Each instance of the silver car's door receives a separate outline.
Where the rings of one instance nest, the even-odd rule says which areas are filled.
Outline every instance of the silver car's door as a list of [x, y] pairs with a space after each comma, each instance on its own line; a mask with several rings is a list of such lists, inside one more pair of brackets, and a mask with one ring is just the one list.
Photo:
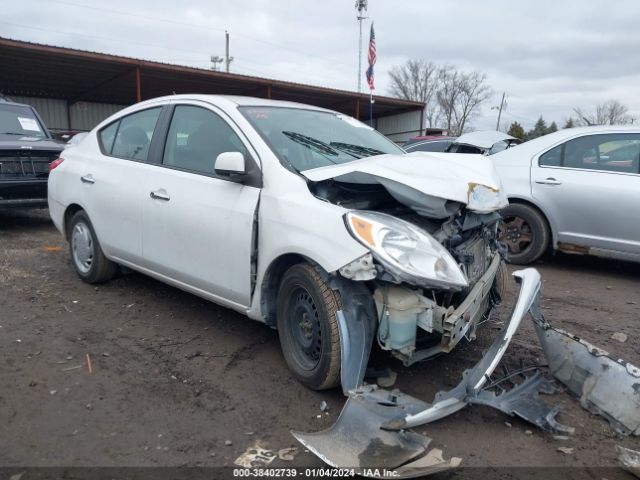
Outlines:
[[586, 135], [571, 139], [533, 158], [531, 172], [532, 195], [536, 202], [546, 211], [557, 232], [558, 247], [564, 250], [581, 252], [588, 248], [595, 254], [616, 256], [615, 252], [632, 255], [640, 254], [640, 196], [640, 133], [603, 133]]
[[[249, 306], [252, 286], [252, 258], [254, 254], [254, 222], [260, 192], [261, 176], [255, 154], [241, 139], [241, 133], [224, 118], [222, 112], [214, 112], [208, 107], [195, 104], [174, 105], [168, 126], [161, 165], [155, 167], [145, 180], [146, 197], [143, 203], [143, 248], [146, 267], [174, 281], [241, 306]], [[241, 184], [214, 172], [214, 162], [219, 153], [238, 150], [244, 155], [247, 167], [247, 174]]]
[[108, 256], [138, 264], [142, 257], [142, 200], [143, 192], [141, 183], [153, 162], [159, 160], [150, 154], [152, 141], [162, 107], [153, 107], [126, 116], [106, 126], [98, 132], [100, 147], [100, 153], [92, 157], [78, 180], [84, 184], [86, 203], [85, 208], [95, 229], [103, 249]]

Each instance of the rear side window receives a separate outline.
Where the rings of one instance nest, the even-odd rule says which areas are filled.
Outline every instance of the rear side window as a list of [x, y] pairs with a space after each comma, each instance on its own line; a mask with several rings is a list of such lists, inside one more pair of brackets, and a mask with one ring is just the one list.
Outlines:
[[[152, 137], [162, 107], [158, 107], [134, 113], [123, 118], [118, 122], [107, 127], [100, 132], [100, 136], [103, 148], [107, 154], [121, 158], [144, 161], [147, 160]], [[115, 132], [111, 131], [115, 126]], [[108, 145], [112, 145], [110, 149]]]
[[539, 163], [540, 166], [544, 166], [557, 167], [561, 166], [562, 154], [562, 145], [555, 147], [547, 152], [540, 156]]
[[540, 166], [559, 166], [568, 168], [640, 174], [640, 134], [632, 133], [609, 134], [589, 135], [573, 139], [541, 155], [539, 162]]
[[214, 174], [214, 163], [219, 154], [225, 152], [240, 152], [248, 159], [248, 153], [240, 139], [226, 121], [211, 111], [203, 108], [194, 106], [181, 105], [176, 107], [171, 122], [164, 151], [163, 160], [164, 165], [170, 166], [199, 173]]
[[103, 151], [108, 154], [111, 154], [111, 152], [116, 134], [120, 121], [113, 123], [100, 131], [99, 136]]

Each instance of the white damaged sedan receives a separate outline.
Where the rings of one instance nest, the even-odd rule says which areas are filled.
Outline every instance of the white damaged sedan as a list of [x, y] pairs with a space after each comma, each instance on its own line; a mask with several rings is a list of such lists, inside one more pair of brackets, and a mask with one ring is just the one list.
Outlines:
[[[476, 327], [503, 295], [506, 279], [501, 246], [497, 240], [498, 211], [508, 204], [489, 158], [460, 154], [407, 153], [368, 126], [348, 116], [312, 106], [254, 98], [200, 95], [173, 95], [136, 104], [103, 121], [84, 140], [56, 161], [49, 177], [49, 209], [55, 225], [69, 241], [72, 262], [80, 278], [89, 283], [108, 281], [122, 265], [277, 327], [285, 360], [297, 379], [314, 390], [341, 385], [346, 393], [363, 385], [369, 353], [374, 340], [407, 365], [449, 351], [462, 339], [473, 340]], [[480, 388], [496, 366], [518, 324], [535, 303], [541, 281], [534, 269], [516, 272], [521, 294], [497, 348], [469, 378], [478, 380], [469, 388]], [[451, 398], [436, 412], [407, 411], [406, 425], [414, 425], [453, 412], [466, 404]]]

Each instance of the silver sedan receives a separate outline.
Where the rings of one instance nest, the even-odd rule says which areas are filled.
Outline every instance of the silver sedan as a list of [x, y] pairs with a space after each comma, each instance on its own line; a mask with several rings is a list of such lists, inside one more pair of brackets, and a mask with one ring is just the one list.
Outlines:
[[508, 246], [511, 263], [525, 264], [537, 261], [547, 250], [557, 250], [569, 253], [586, 254], [640, 262], [640, 128], [620, 126], [596, 126], [561, 130], [496, 154], [491, 157], [501, 177], [510, 205], [502, 211], [504, 219], [500, 233], [501, 240]]

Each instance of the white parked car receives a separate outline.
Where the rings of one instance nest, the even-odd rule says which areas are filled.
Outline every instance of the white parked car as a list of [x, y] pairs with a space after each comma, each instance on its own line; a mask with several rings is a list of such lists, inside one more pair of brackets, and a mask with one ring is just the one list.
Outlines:
[[[489, 157], [452, 154], [406, 153], [375, 130], [350, 117], [329, 110], [287, 102], [239, 97], [178, 95], [143, 102], [123, 110], [98, 125], [80, 144], [66, 151], [49, 176], [49, 210], [54, 223], [70, 243], [71, 260], [80, 278], [90, 283], [107, 281], [121, 264], [278, 328], [284, 357], [296, 378], [313, 389], [361, 384], [373, 338], [407, 364], [449, 351], [463, 338], [473, 339], [476, 326], [503, 294], [505, 280], [504, 266], [496, 236], [500, 209], [508, 205]], [[518, 275], [528, 278], [515, 318], [521, 319], [537, 295], [538, 274], [524, 272]]]
[[640, 261], [640, 132], [640, 127], [598, 126], [566, 129], [538, 138], [496, 154], [491, 157], [500, 176], [511, 205], [503, 210], [504, 222], [499, 239], [509, 247], [509, 258], [512, 263], [525, 264], [535, 261], [550, 249], [566, 252], [635, 261]]

